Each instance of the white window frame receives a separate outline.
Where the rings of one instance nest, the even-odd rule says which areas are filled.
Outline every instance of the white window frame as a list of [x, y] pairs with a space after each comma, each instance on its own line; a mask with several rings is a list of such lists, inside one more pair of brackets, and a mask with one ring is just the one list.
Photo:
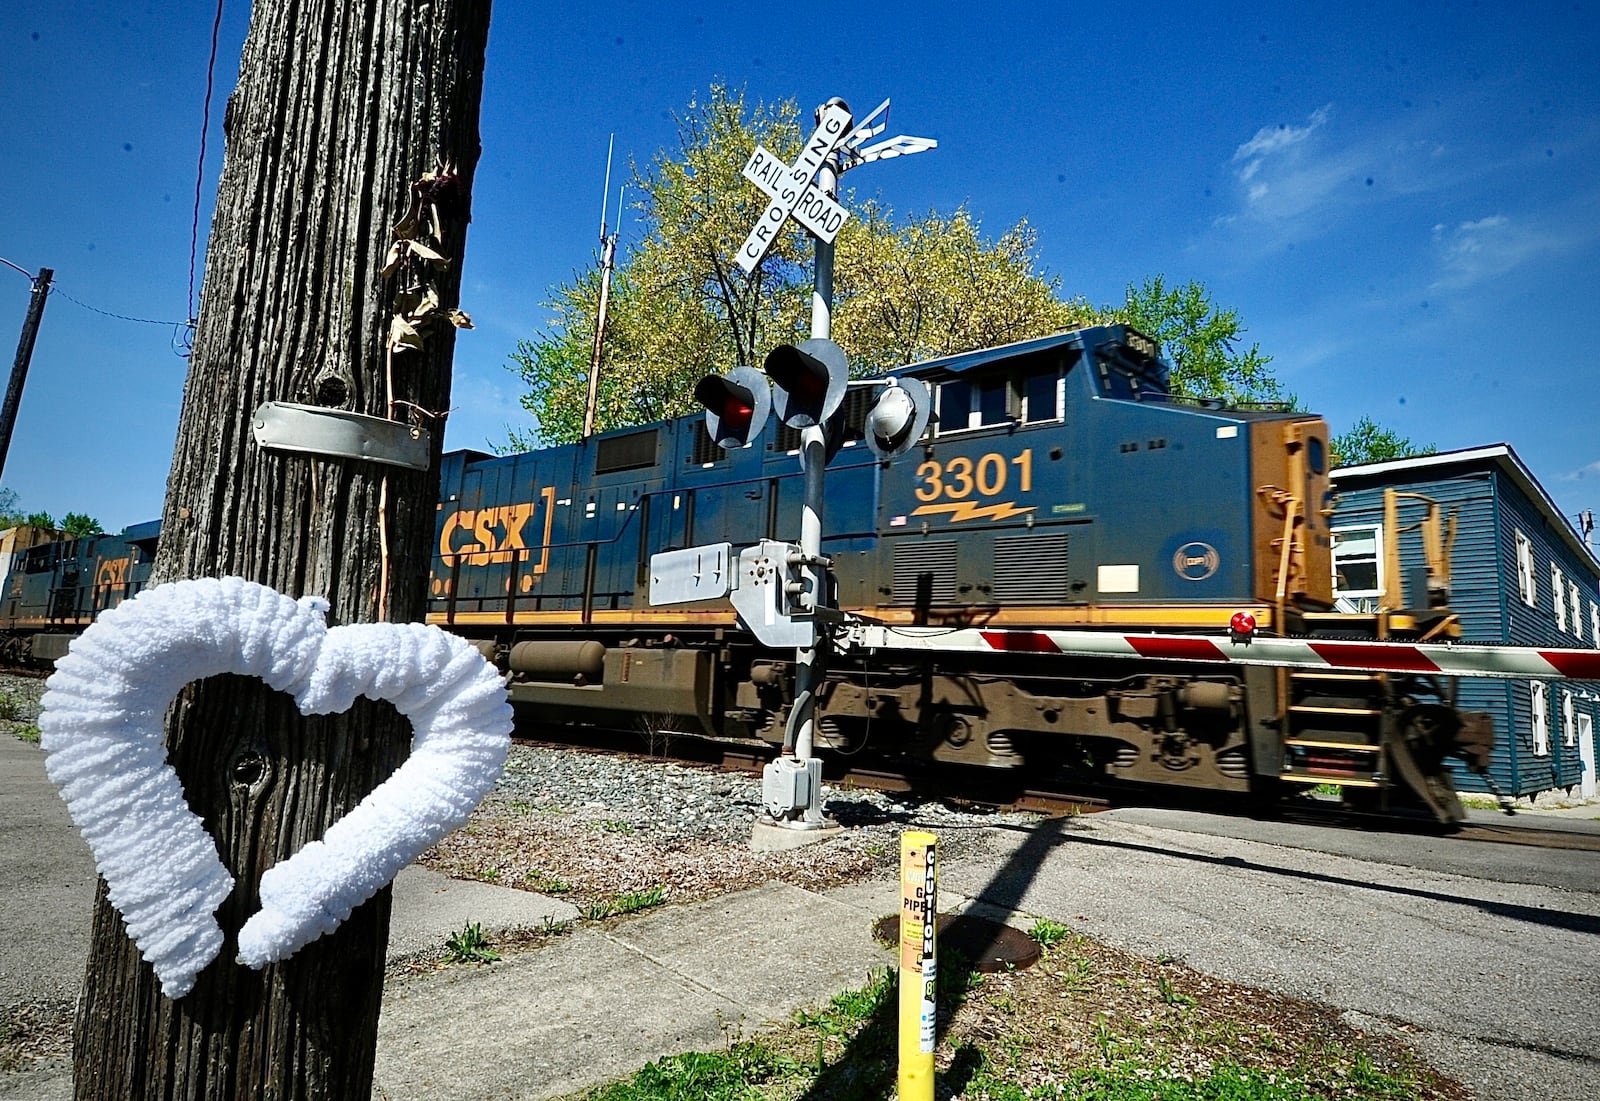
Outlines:
[[1567, 631], [1565, 589], [1563, 572], [1557, 563], [1552, 561], [1550, 567], [1550, 573], [1553, 592], [1553, 608], [1557, 629]]
[[1600, 648], [1600, 605], [1591, 599], [1588, 604], [1591, 632], [1591, 640], [1594, 647]]
[[1577, 745], [1576, 726], [1576, 718], [1574, 698], [1570, 691], [1562, 690], [1561, 699], [1562, 745], [1571, 747]]
[[1537, 586], [1531, 542], [1523, 532], [1516, 530], [1515, 538], [1518, 572], [1519, 593], [1524, 603], [1530, 607], [1537, 607]]
[[1570, 606], [1571, 629], [1575, 636], [1581, 641], [1583, 634], [1583, 626], [1581, 614], [1581, 593], [1579, 585], [1575, 579], [1568, 579], [1568, 591]]
[[1530, 681], [1531, 715], [1531, 728], [1534, 757], [1545, 757], [1549, 755], [1549, 741], [1547, 685], [1541, 680]]
[[[1330, 555], [1335, 596], [1353, 599], [1381, 596], [1385, 591], [1383, 544], [1383, 524], [1357, 524], [1331, 528], [1330, 533], [1335, 539]], [[1339, 584], [1339, 570], [1340, 560], [1337, 554], [1338, 537], [1344, 533], [1372, 532], [1374, 550], [1373, 559], [1375, 569], [1376, 587], [1372, 589], [1340, 589]]]

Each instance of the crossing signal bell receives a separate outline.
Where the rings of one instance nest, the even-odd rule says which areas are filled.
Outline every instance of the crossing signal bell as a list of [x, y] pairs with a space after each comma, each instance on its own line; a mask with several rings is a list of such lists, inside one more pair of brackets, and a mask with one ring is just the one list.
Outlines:
[[705, 422], [709, 436], [722, 448], [732, 450], [746, 447], [757, 438], [765, 427], [772, 405], [770, 389], [767, 379], [760, 371], [748, 366], [738, 366], [726, 375], [707, 375], [695, 386], [694, 395], [706, 409]]
[[774, 388], [772, 397], [773, 409], [785, 425], [798, 429], [824, 425], [841, 404], [847, 387], [849, 369], [844, 350], [830, 339], [812, 338], [797, 345], [780, 345], [766, 356], [763, 367]]
[[890, 378], [864, 419], [864, 439], [871, 450], [881, 458], [888, 459], [904, 453], [921, 438], [927, 428], [931, 413], [931, 395], [928, 387], [920, 378]]

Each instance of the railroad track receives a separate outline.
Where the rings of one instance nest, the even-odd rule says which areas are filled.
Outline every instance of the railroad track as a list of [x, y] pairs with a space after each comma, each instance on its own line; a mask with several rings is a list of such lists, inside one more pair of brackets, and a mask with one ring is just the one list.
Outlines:
[[[857, 762], [832, 756], [824, 758], [824, 779], [835, 788], [852, 787], [938, 799], [960, 807], [1035, 813], [1050, 817], [1095, 813], [1131, 803], [1127, 789], [1072, 788], [1045, 785], [996, 770], [959, 770], [879, 760]], [[1451, 830], [1423, 817], [1355, 811], [1337, 804], [1284, 803], [1278, 816], [1284, 821], [1332, 829], [1410, 833], [1466, 842], [1493, 843], [1582, 851], [1600, 851], [1600, 833], [1519, 824], [1470, 822]], [[638, 732], [566, 727], [538, 730], [524, 723], [517, 740], [575, 750], [699, 764], [731, 772], [757, 776], [775, 754], [771, 746], [723, 742], [688, 736], [649, 736]], [[1248, 813], [1245, 802], [1209, 793], [1150, 792], [1138, 791], [1138, 803], [1188, 807], [1226, 815]]]

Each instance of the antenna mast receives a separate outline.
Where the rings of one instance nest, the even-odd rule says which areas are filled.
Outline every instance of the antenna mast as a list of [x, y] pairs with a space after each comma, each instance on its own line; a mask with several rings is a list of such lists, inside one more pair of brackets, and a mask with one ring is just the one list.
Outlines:
[[[614, 142], [614, 132], [608, 144], [607, 166], [602, 196], [602, 213], [600, 226], [601, 260], [601, 286], [590, 367], [582, 439], [586, 440], [593, 435], [598, 401], [598, 386], [603, 354], [603, 345], [608, 306], [609, 294], [619, 230], [608, 232], [607, 208]], [[620, 225], [623, 189], [619, 188], [618, 215]]]

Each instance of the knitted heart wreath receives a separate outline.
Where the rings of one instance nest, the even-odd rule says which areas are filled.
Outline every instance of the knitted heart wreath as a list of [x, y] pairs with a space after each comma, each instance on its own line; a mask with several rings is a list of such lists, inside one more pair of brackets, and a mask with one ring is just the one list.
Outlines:
[[167, 764], [162, 726], [167, 708], [185, 684], [225, 672], [251, 676], [292, 695], [303, 715], [346, 711], [358, 695], [391, 702], [413, 725], [410, 759], [324, 834], [261, 876], [261, 908], [238, 932], [239, 961], [255, 969], [284, 958], [333, 929], [426, 849], [463, 823], [499, 776], [508, 751], [513, 717], [502, 678], [471, 644], [436, 628], [415, 624], [363, 624], [327, 628], [327, 601], [309, 596], [297, 601], [259, 584], [226, 577], [158, 585], [104, 613], [71, 647], [47, 683], [39, 723], [48, 776], [58, 787], [108, 886], [108, 896], [169, 997], [182, 997], [223, 946], [224, 935], [213, 914], [235, 885], [202, 821], [188, 808], [177, 773]]

